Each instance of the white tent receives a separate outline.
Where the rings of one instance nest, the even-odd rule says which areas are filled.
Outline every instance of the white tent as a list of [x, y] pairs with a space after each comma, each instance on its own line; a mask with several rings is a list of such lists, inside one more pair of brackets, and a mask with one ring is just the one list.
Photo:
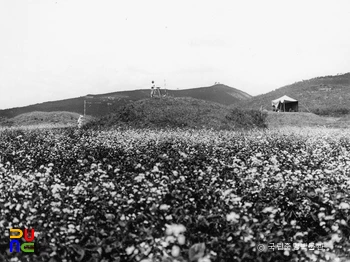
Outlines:
[[272, 101], [272, 107], [273, 105], [275, 109], [280, 109], [278, 110], [286, 112], [291, 111], [298, 111], [298, 101], [285, 95], [281, 97]]

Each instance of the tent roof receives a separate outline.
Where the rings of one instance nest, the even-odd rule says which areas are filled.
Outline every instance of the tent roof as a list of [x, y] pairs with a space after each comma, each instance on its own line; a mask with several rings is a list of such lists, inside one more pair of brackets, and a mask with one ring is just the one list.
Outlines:
[[272, 99], [272, 103], [273, 105], [278, 103], [281, 102], [281, 103], [288, 102], [298, 102], [298, 101], [285, 95], [277, 99], [273, 100]]

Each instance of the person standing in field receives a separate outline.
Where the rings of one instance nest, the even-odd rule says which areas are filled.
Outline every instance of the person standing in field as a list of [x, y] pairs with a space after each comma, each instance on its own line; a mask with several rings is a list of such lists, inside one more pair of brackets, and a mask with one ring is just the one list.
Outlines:
[[151, 92], [151, 98], [153, 98], [154, 94], [154, 93], [155, 89], [154, 91], [155, 87], [154, 81], [152, 81]]
[[160, 87], [158, 85], [157, 89], [158, 97], [161, 97]]
[[78, 120], [78, 127], [79, 129], [82, 128], [83, 122], [84, 118], [83, 120], [83, 115], [80, 115], [79, 119]]

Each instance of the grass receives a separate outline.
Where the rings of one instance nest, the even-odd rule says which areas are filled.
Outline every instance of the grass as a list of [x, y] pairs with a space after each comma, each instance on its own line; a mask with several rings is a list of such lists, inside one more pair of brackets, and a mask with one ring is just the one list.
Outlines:
[[312, 113], [300, 112], [287, 112], [289, 113], [281, 112], [273, 112], [269, 111], [267, 118], [267, 123], [269, 127], [289, 126], [304, 127], [315, 127], [320, 126], [318, 127], [341, 128], [346, 128], [350, 126], [350, 116], [345, 116], [341, 118], [321, 116]]

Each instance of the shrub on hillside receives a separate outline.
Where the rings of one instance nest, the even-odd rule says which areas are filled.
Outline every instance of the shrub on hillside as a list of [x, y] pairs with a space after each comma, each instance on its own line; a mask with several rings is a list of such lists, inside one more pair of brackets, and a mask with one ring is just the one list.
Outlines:
[[340, 116], [345, 115], [350, 113], [350, 109], [346, 108], [317, 108], [313, 110], [312, 110], [315, 114], [323, 116]]
[[267, 127], [266, 123], [267, 113], [256, 110], [228, 109], [230, 108], [214, 103], [208, 103], [201, 100], [181, 98], [181, 99], [144, 100], [131, 104], [125, 105], [112, 114], [103, 117], [96, 121], [90, 123], [85, 127], [96, 129], [113, 127], [156, 128], [202, 128], [225, 129]]
[[4, 126], [9, 127], [14, 125], [14, 122], [11, 120], [10, 119], [1, 117], [0, 120], [0, 126]]
[[258, 110], [244, 110], [236, 108], [234, 108], [227, 114], [225, 118], [229, 121], [234, 122], [235, 126], [240, 128], [244, 128], [259, 127], [266, 128], [267, 126], [266, 121], [267, 117], [267, 113], [266, 112], [262, 112]]
[[133, 104], [129, 104], [122, 107], [116, 112], [112, 114], [103, 117], [96, 121], [90, 123], [85, 127], [95, 129], [113, 127], [154, 128], [205, 128], [224, 129], [243, 128], [266, 127], [266, 121], [267, 114], [256, 110], [245, 110], [235, 109], [231, 110], [224, 106], [199, 100], [182, 98], [181, 99], [144, 100]]

